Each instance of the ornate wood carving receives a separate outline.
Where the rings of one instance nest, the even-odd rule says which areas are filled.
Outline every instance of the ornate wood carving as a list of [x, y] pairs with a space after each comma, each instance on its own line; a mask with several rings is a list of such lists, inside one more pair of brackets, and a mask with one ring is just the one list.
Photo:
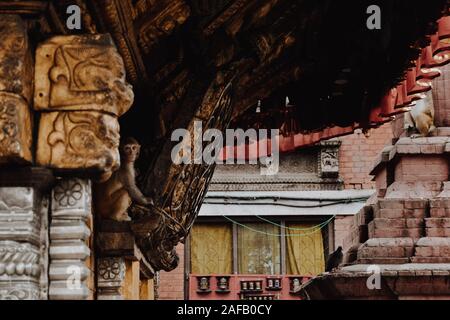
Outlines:
[[184, 23], [190, 15], [190, 8], [184, 0], [172, 0], [164, 2], [166, 3], [160, 7], [161, 9], [155, 14], [150, 11], [149, 17], [147, 17], [139, 28], [138, 33], [139, 34], [138, 41], [145, 54], [148, 54], [153, 46], [162, 38], [171, 34], [174, 29]]
[[[214, 164], [186, 164], [176, 165], [172, 163], [165, 171], [169, 176], [158, 189], [150, 182], [162, 173], [157, 164], [147, 172], [145, 189], [146, 194], [152, 194], [156, 205], [151, 210], [151, 215], [134, 221], [134, 229], [142, 250], [152, 265], [157, 270], [173, 270], [179, 261], [174, 248], [179, 241], [184, 241], [198, 213], [202, 201], [206, 193], [214, 168]], [[186, 127], [193, 135], [194, 121], [202, 121], [203, 129], [215, 128], [223, 131], [228, 125], [232, 111], [232, 82], [237, 71], [235, 68], [225, 73], [220, 73], [206, 91], [194, 116]], [[165, 149], [170, 153], [172, 143], [168, 143]], [[162, 159], [166, 158], [167, 154], [161, 154]], [[139, 211], [139, 208], [134, 207], [134, 211]]]

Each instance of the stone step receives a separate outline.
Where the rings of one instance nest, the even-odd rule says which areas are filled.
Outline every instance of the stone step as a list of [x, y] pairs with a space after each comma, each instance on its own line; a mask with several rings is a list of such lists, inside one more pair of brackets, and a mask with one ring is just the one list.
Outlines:
[[363, 258], [357, 260], [356, 264], [405, 264], [410, 262], [410, 258]]
[[411, 257], [411, 262], [414, 263], [450, 263], [450, 257]]
[[373, 220], [368, 226], [369, 238], [397, 238], [406, 237], [418, 239], [424, 236], [423, 228], [376, 228]]
[[426, 218], [425, 220], [425, 224], [427, 228], [450, 228], [450, 218]]
[[427, 237], [450, 237], [450, 228], [426, 228], [425, 231]]
[[415, 209], [403, 208], [405, 209], [380, 209], [374, 210], [374, 218], [390, 218], [394, 219], [401, 218], [425, 218], [426, 216], [426, 209], [421, 208]]
[[391, 219], [385, 218], [376, 218], [370, 223], [373, 223], [375, 229], [383, 229], [387, 228], [391, 229], [396, 228], [422, 228], [424, 225], [424, 220], [419, 218], [404, 219], [404, 218]]
[[414, 247], [365, 247], [358, 250], [358, 259], [369, 258], [408, 258], [412, 256], [414, 252]]

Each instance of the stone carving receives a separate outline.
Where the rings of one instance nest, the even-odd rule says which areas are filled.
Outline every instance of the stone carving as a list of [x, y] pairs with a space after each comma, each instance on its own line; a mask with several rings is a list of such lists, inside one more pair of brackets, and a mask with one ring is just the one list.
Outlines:
[[55, 37], [39, 46], [36, 53], [35, 92], [35, 109], [48, 111], [55, 110], [73, 111], [86, 110], [95, 110], [109, 113], [119, 116], [126, 112], [130, 107], [133, 101], [133, 93], [130, 85], [126, 83], [123, 62], [114, 45], [110, 35], [100, 35], [64, 36]]
[[114, 280], [115, 281], [123, 279], [125, 275], [125, 265], [123, 260], [119, 258], [103, 258], [99, 259], [98, 268], [98, 274], [100, 279], [106, 281], [110, 281]]
[[0, 92], [8, 92], [22, 97], [28, 102], [31, 100], [32, 66], [27, 34], [27, 29], [24, 23], [18, 15], [2, 15], [0, 21]]
[[32, 157], [31, 152], [32, 137], [31, 136], [31, 119], [29, 109], [24, 99], [16, 95], [0, 92], [0, 163], [11, 162], [9, 161], [24, 162], [31, 162]]
[[90, 250], [87, 244], [91, 231], [88, 225], [88, 220], [91, 219], [91, 184], [89, 180], [83, 179], [60, 179], [54, 187], [52, 193], [52, 204], [50, 230], [50, 247], [49, 252], [51, 260], [49, 268], [49, 298], [61, 300], [70, 299], [86, 299], [89, 295], [89, 289], [87, 283], [90, 272], [86, 264], [87, 260], [90, 256]]
[[0, 277], [4, 275], [13, 276], [22, 276], [22, 275], [34, 277], [38, 277], [40, 272], [39, 259], [40, 254], [38, 249], [28, 243], [20, 243], [12, 241], [0, 241]]
[[39, 292], [34, 288], [13, 288], [3, 289], [0, 285], [0, 300], [37, 300], [39, 297]]
[[38, 199], [36, 193], [32, 188], [18, 187], [4, 187], [0, 189], [0, 240], [26, 241], [39, 246], [40, 240], [39, 230], [40, 228], [40, 217], [34, 204]]
[[120, 137], [119, 132], [119, 125], [117, 119], [111, 115], [94, 112], [57, 112], [43, 113], [41, 117], [39, 133], [37, 160], [38, 164], [51, 167], [57, 169], [65, 170], [92, 171], [94, 177], [101, 180], [105, 180], [119, 167], [119, 154], [118, 149]]
[[96, 196], [95, 205], [96, 214], [103, 218], [119, 221], [127, 221], [131, 220], [127, 211], [133, 201], [136, 205], [145, 206], [153, 202], [145, 197], [136, 185], [135, 178], [135, 173], [134, 162], [138, 159], [140, 151], [140, 144], [133, 138], [127, 138], [120, 148], [121, 158], [121, 166], [118, 170], [114, 172], [110, 179], [104, 183], [96, 184], [95, 192]]
[[[45, 213], [47, 215], [46, 198], [42, 196], [40, 187], [0, 187], [0, 299], [46, 299], [46, 285], [41, 281], [45, 274], [45, 264], [48, 249], [43, 237], [48, 232], [45, 228]], [[24, 183], [18, 175], [15, 182], [18, 186]], [[30, 182], [33, 177], [26, 177]]]
[[339, 174], [339, 150], [340, 142], [336, 140], [337, 141], [331, 141], [321, 142], [320, 145], [321, 146], [319, 160], [319, 166], [320, 176], [323, 178], [337, 178]]
[[123, 300], [122, 287], [124, 282], [125, 276], [125, 262], [124, 258], [118, 257], [107, 257], [103, 258], [99, 258], [97, 264], [97, 290], [98, 288], [97, 297], [98, 300]]
[[13, 162], [28, 163], [32, 161], [31, 149], [32, 139], [32, 131], [30, 111], [28, 107], [27, 101], [30, 101], [32, 73], [31, 58], [28, 46], [27, 30], [19, 16], [9, 15], [2, 15], [0, 22], [0, 164]]
[[117, 119], [130, 108], [134, 97], [131, 86], [126, 83], [124, 65], [109, 35], [84, 35], [80, 36], [61, 36], [55, 37], [39, 46], [36, 53], [36, 62], [34, 108], [44, 112], [40, 120], [37, 159], [38, 164], [60, 170], [68, 170], [81, 172], [104, 182], [119, 166], [119, 125]]

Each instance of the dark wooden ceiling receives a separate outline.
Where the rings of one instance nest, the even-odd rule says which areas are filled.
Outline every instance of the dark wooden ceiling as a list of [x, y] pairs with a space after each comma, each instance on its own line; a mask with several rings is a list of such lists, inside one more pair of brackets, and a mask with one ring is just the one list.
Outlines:
[[[351, 1], [329, 0], [66, 0], [48, 1], [0, 1], [0, 13], [20, 13], [29, 18], [30, 32], [36, 43], [54, 34], [108, 32], [112, 34], [126, 64], [128, 77], [135, 89], [136, 99], [134, 107], [121, 121], [123, 132], [151, 143], [167, 136], [171, 132], [188, 93], [210, 84], [214, 75], [234, 64], [239, 64], [240, 71], [234, 82], [234, 126], [252, 126], [257, 119], [269, 128], [278, 125], [277, 118], [287, 95], [295, 108], [295, 119], [300, 130], [317, 130], [331, 125], [346, 126], [356, 122], [368, 127], [368, 114], [388, 89], [396, 85], [402, 78], [405, 71], [427, 41], [426, 35], [435, 32], [436, 21], [443, 13], [449, 0], [430, 0], [417, 4], [407, 0], [367, 0]], [[70, 31], [65, 28], [66, 6], [76, 3], [83, 9], [83, 30]], [[374, 4], [381, 8], [382, 20], [381, 30], [370, 30], [366, 27], [367, 7]], [[254, 108], [258, 100], [262, 101], [263, 118], [254, 116]]]

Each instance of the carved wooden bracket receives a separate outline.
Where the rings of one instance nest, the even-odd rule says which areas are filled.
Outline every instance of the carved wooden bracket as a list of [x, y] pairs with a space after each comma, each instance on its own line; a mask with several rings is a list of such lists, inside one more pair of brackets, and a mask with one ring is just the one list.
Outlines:
[[[157, 270], [164, 270], [169, 271], [175, 268], [179, 262], [174, 248], [177, 244], [185, 239], [198, 213], [214, 170], [214, 164], [175, 164], [170, 161], [170, 154], [174, 142], [167, 140], [162, 152], [152, 168], [148, 169], [145, 179], [144, 193], [152, 196], [156, 207], [150, 208], [153, 214], [134, 221], [132, 228], [137, 236], [137, 240], [142, 250], [152, 265]], [[195, 97], [189, 101], [185, 101], [186, 105], [196, 104], [201, 106], [193, 109], [186, 127], [190, 134], [194, 135], [194, 121], [201, 121], [203, 130], [212, 128], [224, 131], [228, 126], [232, 112], [232, 98], [233, 92], [232, 83], [237, 72], [238, 68], [235, 66], [226, 72], [219, 72], [203, 94]], [[139, 212], [139, 208], [134, 207], [132, 211]]]

